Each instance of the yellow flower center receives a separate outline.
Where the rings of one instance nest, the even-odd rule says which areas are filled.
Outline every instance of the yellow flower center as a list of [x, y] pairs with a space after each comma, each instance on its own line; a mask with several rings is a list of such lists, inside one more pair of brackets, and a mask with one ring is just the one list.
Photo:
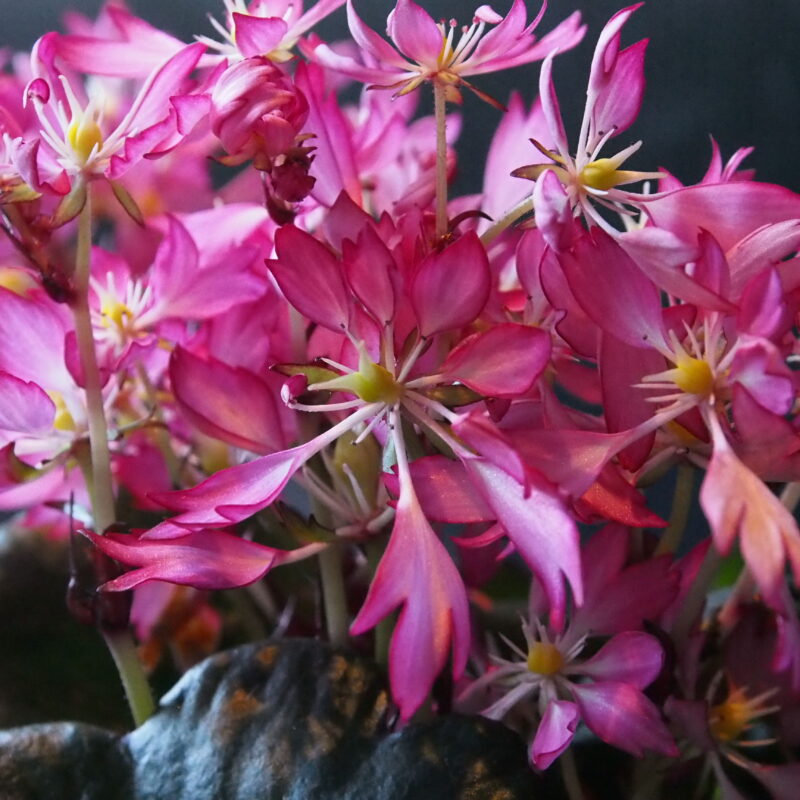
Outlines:
[[580, 176], [580, 180], [583, 185], [598, 190], [606, 191], [614, 187], [620, 183], [625, 179], [612, 160], [608, 158], [601, 158], [587, 164], [581, 171]]
[[67, 130], [67, 140], [73, 151], [84, 164], [88, 161], [95, 147], [99, 150], [103, 143], [102, 133], [95, 119], [87, 113], [72, 120]]
[[528, 668], [531, 672], [546, 676], [551, 676], [559, 671], [562, 667], [564, 662], [562, 654], [554, 644], [543, 642], [535, 642], [529, 648], [528, 653], [527, 664]]
[[749, 706], [743, 692], [734, 690], [724, 702], [711, 708], [709, 718], [709, 726], [712, 734], [717, 741], [728, 742], [738, 739], [746, 729], [752, 717], [752, 708]]
[[71, 432], [76, 430], [76, 424], [71, 414], [66, 405], [61, 393], [55, 390], [46, 392], [55, 405], [55, 414], [53, 422], [53, 427], [57, 430]]
[[676, 362], [676, 369], [672, 370], [674, 383], [683, 391], [690, 394], [706, 396], [712, 393], [714, 382], [714, 377], [710, 366], [706, 361], [686, 355], [678, 358]]
[[134, 317], [133, 313], [128, 306], [114, 299], [102, 303], [101, 309], [101, 313], [104, 325], [109, 328], [113, 326], [123, 333], [127, 332]]

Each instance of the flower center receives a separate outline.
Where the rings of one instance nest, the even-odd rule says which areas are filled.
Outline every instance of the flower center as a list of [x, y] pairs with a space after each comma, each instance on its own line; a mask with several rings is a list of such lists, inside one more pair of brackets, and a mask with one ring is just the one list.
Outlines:
[[69, 432], [76, 431], [76, 424], [73, 417], [68, 409], [61, 393], [54, 390], [46, 392], [55, 405], [55, 416], [53, 422], [54, 429]]
[[95, 119], [90, 114], [84, 114], [72, 120], [67, 129], [67, 142], [83, 164], [87, 162], [95, 148], [100, 149], [103, 143], [102, 133]]
[[712, 393], [714, 382], [714, 377], [710, 366], [707, 361], [686, 355], [678, 358], [676, 362], [676, 367], [672, 372], [672, 381], [683, 391], [690, 394], [706, 396]]
[[528, 669], [532, 672], [546, 676], [551, 676], [556, 673], [562, 668], [564, 661], [562, 654], [554, 644], [543, 642], [534, 642], [529, 648], [527, 662]]
[[607, 191], [625, 180], [624, 176], [617, 170], [615, 162], [611, 159], [607, 158], [600, 158], [587, 164], [580, 172], [580, 180], [583, 185], [598, 190]]
[[396, 382], [391, 373], [382, 366], [371, 361], [362, 360], [359, 366], [359, 371], [343, 377], [337, 381], [343, 391], [350, 391], [366, 402], [370, 403], [381, 402], [391, 405], [398, 401], [402, 393], [402, 386]]

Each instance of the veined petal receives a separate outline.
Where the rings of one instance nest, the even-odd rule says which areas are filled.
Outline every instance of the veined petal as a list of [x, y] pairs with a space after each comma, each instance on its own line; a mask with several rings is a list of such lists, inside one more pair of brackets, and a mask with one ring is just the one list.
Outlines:
[[528, 391], [541, 374], [549, 361], [551, 349], [550, 335], [542, 330], [528, 326], [507, 323], [498, 325], [468, 337], [449, 353], [442, 367], [442, 372], [446, 381], [460, 381], [480, 394], [493, 397], [516, 397]]
[[640, 690], [627, 683], [607, 681], [593, 684], [570, 684], [570, 689], [579, 707], [582, 719], [591, 730], [607, 743], [639, 757], [649, 750], [671, 756], [678, 756], [678, 750], [655, 705], [642, 694]]

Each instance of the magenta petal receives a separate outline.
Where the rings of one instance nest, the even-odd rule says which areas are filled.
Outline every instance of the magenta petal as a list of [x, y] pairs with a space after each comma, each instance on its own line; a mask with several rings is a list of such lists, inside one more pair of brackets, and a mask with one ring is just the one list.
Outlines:
[[199, 530], [165, 542], [141, 538], [127, 534], [108, 534], [103, 537], [89, 531], [82, 531], [102, 551], [120, 562], [137, 568], [105, 584], [103, 588], [109, 591], [124, 591], [150, 580], [160, 580], [208, 590], [230, 588], [247, 585], [259, 579], [270, 569], [281, 562], [286, 553], [221, 531]]
[[470, 231], [440, 252], [429, 255], [420, 263], [411, 281], [411, 301], [418, 320], [420, 333], [425, 336], [462, 327], [474, 321], [486, 304], [491, 286], [491, 277], [487, 254], [476, 234]]
[[232, 367], [213, 358], [203, 359], [178, 346], [170, 359], [170, 378], [173, 392], [183, 412], [205, 434], [255, 453], [263, 454], [277, 450], [284, 446], [281, 424], [275, 397], [266, 383], [253, 373], [242, 368]]
[[588, 676], [597, 681], [616, 681], [631, 685], [639, 689], [644, 689], [656, 678], [661, 671], [664, 659], [664, 652], [658, 640], [644, 632], [628, 631], [617, 634], [605, 644], [592, 658], [570, 671]]
[[288, 24], [279, 17], [261, 17], [248, 14], [232, 13], [236, 45], [240, 52], [245, 58], [262, 55], [267, 55], [277, 48], [288, 30]]
[[592, 110], [592, 129], [598, 137], [614, 128], [616, 137], [632, 125], [638, 115], [641, 105], [645, 86], [644, 71], [644, 58], [648, 40], [642, 40], [620, 52], [618, 56], [612, 72], [605, 85], [597, 95]]
[[398, 606], [402, 607], [392, 638], [390, 650], [390, 674], [392, 693], [404, 719], [408, 719], [424, 702], [436, 677], [445, 665], [452, 645], [453, 653], [453, 673], [456, 678], [460, 676], [466, 664], [470, 643], [469, 608], [465, 589], [460, 576], [448, 553], [431, 528], [415, 498], [401, 496], [389, 545], [381, 560], [365, 601], [351, 627], [351, 631], [355, 636], [372, 628]]
[[539, 479], [532, 476], [528, 491], [508, 473], [488, 461], [476, 458], [464, 461], [468, 474], [485, 501], [492, 509], [498, 522], [502, 524], [509, 538], [541, 583], [550, 603], [551, 620], [554, 628], [560, 629], [563, 624], [566, 605], [565, 579], [569, 582], [577, 605], [581, 604], [583, 597], [578, 532], [572, 517], [568, 513], [556, 491]]
[[678, 750], [655, 705], [638, 689], [626, 683], [609, 681], [592, 684], [570, 684], [570, 689], [580, 709], [581, 716], [586, 725], [605, 742], [640, 757], [648, 750], [671, 756], [678, 756]]
[[461, 342], [448, 356], [442, 367], [442, 372], [445, 380], [462, 382], [480, 394], [492, 397], [516, 397], [528, 391], [541, 374], [549, 361], [551, 348], [550, 335], [544, 331], [533, 327], [508, 323], [497, 325], [485, 331], [474, 334]]
[[402, 53], [418, 63], [426, 65], [435, 65], [444, 45], [442, 32], [427, 12], [411, 0], [399, 0], [387, 19], [387, 32]]
[[268, 266], [289, 302], [305, 316], [323, 326], [338, 333], [349, 326], [351, 310], [349, 294], [343, 278], [341, 264], [327, 248], [309, 234], [291, 225], [285, 225], [276, 232], [275, 241], [278, 260], [268, 262]]
[[347, 239], [343, 243], [343, 262], [347, 281], [355, 294], [379, 324], [387, 324], [393, 320], [396, 306], [395, 289], [391, 278], [397, 271], [393, 256], [370, 224], [362, 230], [355, 245]]
[[554, 700], [549, 703], [540, 723], [530, 749], [530, 760], [539, 769], [546, 769], [561, 755], [571, 742], [579, 721], [578, 707], [572, 701]]

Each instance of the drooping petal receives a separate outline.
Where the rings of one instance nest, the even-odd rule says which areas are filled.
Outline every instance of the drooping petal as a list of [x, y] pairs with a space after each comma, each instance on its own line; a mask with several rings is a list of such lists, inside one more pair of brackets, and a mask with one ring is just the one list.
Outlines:
[[547, 769], [564, 751], [570, 745], [580, 718], [577, 705], [571, 701], [559, 700], [554, 700], [549, 703], [540, 723], [529, 752], [531, 762], [539, 769]]
[[656, 707], [640, 690], [629, 684], [620, 682], [607, 681], [591, 684], [570, 684], [570, 689], [579, 707], [582, 719], [591, 730], [607, 743], [639, 757], [647, 750], [671, 756], [678, 756], [678, 750]]
[[487, 254], [476, 234], [470, 231], [440, 252], [429, 255], [418, 266], [411, 280], [411, 300], [418, 322], [420, 333], [425, 337], [442, 331], [456, 329], [469, 324], [480, 314], [487, 302], [491, 285], [491, 276]]
[[550, 335], [544, 331], [533, 327], [508, 323], [494, 326], [485, 331], [474, 334], [463, 341], [448, 354], [441, 371], [446, 381], [460, 381], [480, 394], [493, 397], [517, 397], [527, 392], [539, 377], [549, 361], [551, 348]]

